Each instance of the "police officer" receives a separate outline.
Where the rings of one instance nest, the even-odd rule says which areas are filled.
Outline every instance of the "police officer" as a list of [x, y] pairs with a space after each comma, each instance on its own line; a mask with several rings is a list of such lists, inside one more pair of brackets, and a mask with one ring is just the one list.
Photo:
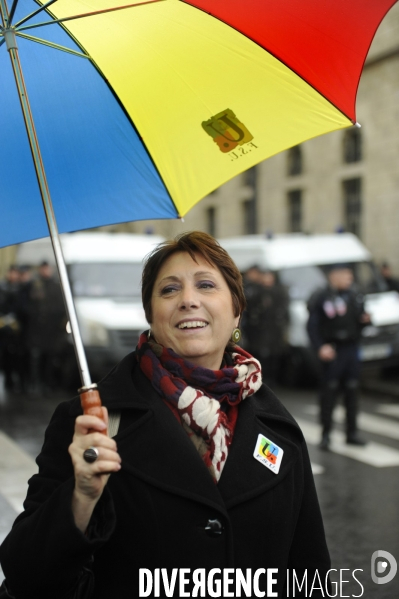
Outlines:
[[264, 380], [269, 386], [273, 386], [280, 379], [282, 372], [282, 361], [284, 352], [287, 342], [287, 332], [289, 321], [289, 299], [288, 290], [279, 281], [275, 272], [268, 270], [263, 270], [261, 274], [260, 281], [263, 288], [263, 312], [261, 325], [263, 352], [263, 360], [262, 364]]
[[243, 315], [241, 326], [244, 336], [243, 346], [261, 362], [263, 379], [265, 383], [272, 387], [276, 384], [280, 373], [281, 360], [286, 341], [286, 330], [288, 323], [288, 305], [289, 301], [287, 289], [277, 282], [275, 273], [270, 270], [262, 270], [255, 264], [246, 273], [244, 279], [244, 289], [247, 302], [247, 307]]
[[324, 289], [318, 290], [312, 295], [308, 303], [309, 317], [307, 328], [311, 344], [316, 351], [322, 366], [322, 387], [320, 397], [320, 411], [322, 430], [321, 449], [328, 450], [330, 441], [329, 435], [332, 427], [332, 414], [336, 400], [341, 388], [343, 388], [346, 411], [346, 442], [355, 445], [365, 445], [365, 441], [358, 437], [356, 424], [357, 408], [357, 400], [360, 369], [358, 354], [358, 346], [362, 328], [370, 322], [370, 316], [364, 311], [363, 296], [352, 289], [353, 279], [353, 273], [349, 266], [342, 264], [338, 264], [331, 267], [328, 273], [328, 284]]
[[382, 262], [380, 271], [389, 291], [398, 291], [399, 293], [399, 279], [393, 277], [393, 276], [390, 264], [387, 262]]
[[16, 314], [17, 309], [17, 297], [20, 283], [19, 280], [19, 270], [15, 265], [11, 265], [8, 270], [5, 279], [0, 282], [0, 356], [5, 379], [5, 386], [6, 390], [12, 392], [17, 390], [17, 383], [15, 378], [19, 373], [19, 357], [18, 353], [20, 329]]
[[261, 359], [261, 338], [260, 325], [262, 320], [263, 308], [263, 303], [262, 299], [263, 291], [263, 287], [260, 281], [261, 277], [261, 271], [258, 265], [254, 264], [246, 271], [243, 278], [244, 284], [244, 289], [247, 305], [242, 317], [240, 327], [243, 333], [243, 347], [258, 359]]
[[26, 343], [30, 349], [31, 361], [31, 373], [34, 392], [45, 393], [51, 393], [56, 387], [56, 368], [66, 323], [65, 310], [59, 281], [53, 274], [53, 268], [44, 260], [39, 266], [38, 275], [29, 282], [25, 291], [27, 296]]

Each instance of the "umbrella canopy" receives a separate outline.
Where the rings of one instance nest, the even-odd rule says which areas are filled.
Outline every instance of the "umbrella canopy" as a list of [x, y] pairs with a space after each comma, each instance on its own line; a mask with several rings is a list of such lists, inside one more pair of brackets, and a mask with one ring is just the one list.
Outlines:
[[[355, 121], [355, 96], [363, 64], [375, 30], [395, 0], [257, 0], [218, 2], [214, 0], [137, 2], [124, 9], [122, 0], [51, 0], [47, 8], [26, 21], [25, 17], [39, 9], [35, 0], [18, 0], [13, 18], [21, 61], [59, 230], [65, 232], [125, 221], [183, 216], [195, 203], [224, 182], [274, 154], [317, 135], [352, 125]], [[48, 232], [5, 42], [0, 49], [0, 161], [2, 177], [0, 192], [0, 246], [47, 236]], [[64, 21], [60, 24], [38, 24], [103, 10], [107, 12]]]

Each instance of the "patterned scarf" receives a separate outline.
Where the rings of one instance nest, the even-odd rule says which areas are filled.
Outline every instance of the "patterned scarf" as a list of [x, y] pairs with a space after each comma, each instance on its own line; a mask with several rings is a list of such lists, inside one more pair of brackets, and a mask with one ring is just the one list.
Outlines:
[[[231, 444], [238, 410], [238, 404], [243, 400], [257, 391], [262, 383], [260, 363], [237, 345], [231, 356], [232, 365], [227, 365], [216, 371], [198, 366], [178, 356], [172, 349], [168, 349], [151, 340], [145, 331], [140, 337], [137, 349], [137, 356], [141, 369], [164, 400], [176, 415], [177, 413], [184, 428], [206, 442], [205, 451], [200, 451], [201, 456], [216, 482], [219, 480], [228, 454], [228, 449]], [[199, 444], [193, 439], [194, 444]]]

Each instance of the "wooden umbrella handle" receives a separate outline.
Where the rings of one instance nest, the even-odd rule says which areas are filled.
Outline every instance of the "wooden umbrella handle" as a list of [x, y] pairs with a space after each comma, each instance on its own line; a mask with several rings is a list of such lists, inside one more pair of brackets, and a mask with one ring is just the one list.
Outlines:
[[[102, 420], [104, 420], [100, 395], [96, 385], [92, 385], [91, 387], [82, 387], [79, 391], [84, 416], [85, 415], [91, 415], [96, 416]], [[106, 428], [103, 432], [105, 434], [109, 433]], [[88, 432], [94, 432], [92, 429]]]

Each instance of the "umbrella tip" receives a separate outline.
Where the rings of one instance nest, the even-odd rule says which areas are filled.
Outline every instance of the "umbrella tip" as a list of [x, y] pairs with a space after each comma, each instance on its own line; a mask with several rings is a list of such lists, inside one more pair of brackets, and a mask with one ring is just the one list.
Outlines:
[[357, 122], [355, 123], [355, 127], [360, 128], [361, 128], [361, 124]]

